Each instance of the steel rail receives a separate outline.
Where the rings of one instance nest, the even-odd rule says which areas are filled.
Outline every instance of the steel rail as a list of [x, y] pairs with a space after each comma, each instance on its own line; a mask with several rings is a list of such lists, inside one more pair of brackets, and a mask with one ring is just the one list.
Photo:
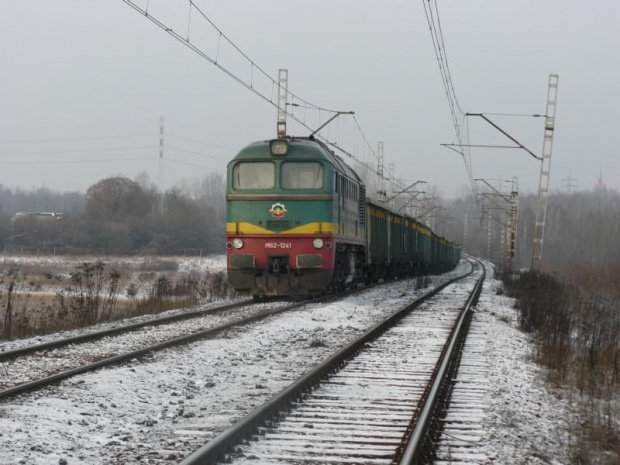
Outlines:
[[459, 341], [466, 337], [468, 325], [465, 324], [466, 320], [471, 317], [471, 308], [477, 304], [486, 275], [486, 267], [478, 261], [483, 271], [459, 317], [452, 329], [449, 338], [449, 343], [445, 346], [428, 388], [421, 400], [422, 405], [417, 409], [420, 413], [415, 420], [415, 425], [412, 431], [407, 444], [400, 459], [396, 462], [400, 465], [412, 465], [420, 463], [422, 453], [427, 433], [445, 382], [449, 373], [449, 368], [458, 352], [456, 349]]
[[50, 376], [15, 386], [0, 392], [0, 400], [43, 387], [85, 372], [93, 371], [102, 367], [115, 364], [153, 352], [180, 345], [189, 343], [196, 340], [212, 336], [236, 326], [242, 326], [268, 317], [283, 312], [290, 311], [309, 304], [322, 300], [334, 299], [334, 295], [329, 297], [300, 302], [276, 309], [269, 310], [219, 326], [200, 331], [187, 335], [174, 338], [123, 354], [107, 358], [96, 362], [60, 372]]
[[[107, 358], [96, 362], [60, 372], [49, 376], [28, 382], [0, 391], [0, 400], [11, 397], [50, 385], [79, 374], [95, 370], [102, 367], [115, 364], [153, 352], [167, 348], [188, 343], [200, 339], [212, 336], [236, 326], [242, 326], [268, 317], [277, 314], [296, 309], [303, 306], [342, 298], [386, 283], [379, 283], [334, 294], [327, 295], [302, 301], [276, 309], [269, 310], [219, 326], [161, 342], [123, 354]], [[235, 306], [240, 306], [261, 302], [245, 301], [239, 303], [217, 308], [217, 310], [229, 309]], [[203, 310], [197, 312], [207, 312], [210, 310]], [[44, 344], [29, 347], [40, 347]]]
[[[20, 356], [44, 350], [62, 347], [76, 343], [89, 342], [105, 337], [113, 335], [120, 334], [148, 326], [155, 326], [181, 320], [188, 319], [195, 317], [243, 307], [249, 305], [269, 301], [264, 298], [259, 300], [249, 299], [219, 307], [156, 318], [150, 320], [117, 327], [72, 337], [44, 343], [31, 345], [24, 347], [0, 352], [0, 361], [11, 359]], [[318, 302], [325, 299], [347, 295], [349, 295], [345, 292], [305, 300], [304, 303]], [[354, 289], [346, 292], [352, 293], [368, 289], [385, 283], [379, 283]]]
[[403, 317], [450, 285], [457, 281], [465, 278], [473, 273], [474, 267], [472, 262], [472, 268], [468, 273], [452, 279], [421, 296], [405, 307], [397, 311], [358, 338], [339, 350], [326, 360], [283, 390], [270, 400], [250, 413], [230, 428], [190, 455], [182, 461], [179, 465], [212, 465], [223, 459], [239, 444], [251, 436], [261, 427], [276, 419], [279, 413], [288, 408], [292, 403], [300, 400], [304, 394], [316, 386], [329, 375], [338, 371], [354, 356], [363, 350], [366, 344], [380, 336], [394, 325]]
[[204, 315], [238, 308], [252, 304], [257, 302], [253, 300], [243, 300], [243, 301], [218, 307], [162, 317], [155, 318], [150, 320], [117, 327], [105, 330], [98, 331], [82, 335], [39, 344], [32, 345], [21, 348], [0, 352], [0, 361], [6, 360], [31, 353], [65, 346], [77, 343], [88, 342], [112, 335], [120, 334], [148, 326], [154, 326]]

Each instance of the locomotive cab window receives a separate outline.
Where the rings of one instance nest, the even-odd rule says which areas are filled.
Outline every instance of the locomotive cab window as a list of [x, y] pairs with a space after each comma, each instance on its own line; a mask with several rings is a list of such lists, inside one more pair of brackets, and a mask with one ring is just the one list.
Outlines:
[[281, 186], [285, 189], [321, 189], [324, 185], [324, 170], [323, 165], [317, 162], [286, 162], [282, 164], [281, 173]]
[[238, 190], [251, 189], [271, 189], [275, 188], [275, 165], [271, 162], [241, 162], [233, 167], [233, 187]]

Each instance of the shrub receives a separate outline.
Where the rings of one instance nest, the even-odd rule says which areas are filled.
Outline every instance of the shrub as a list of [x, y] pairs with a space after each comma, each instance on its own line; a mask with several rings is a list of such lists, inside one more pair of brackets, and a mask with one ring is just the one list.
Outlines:
[[[602, 293], [598, 284], [595, 289], [576, 285], [578, 281], [566, 282], [547, 274], [526, 273], [515, 279], [505, 278], [504, 283], [509, 295], [518, 299], [519, 325], [534, 336], [537, 360], [548, 369], [552, 381], [559, 385], [573, 387], [579, 394], [578, 400], [582, 425], [576, 427], [576, 433], [580, 458], [594, 454], [611, 454], [611, 463], [618, 459], [618, 446], [620, 442], [620, 333], [620, 297], [614, 293]], [[598, 282], [589, 278], [587, 283]], [[590, 449], [583, 445], [589, 443]]]
[[[193, 272], [169, 275], [164, 275], [154, 272], [141, 272], [132, 280], [123, 277], [117, 269], [125, 264], [116, 262], [112, 265], [98, 261], [80, 263], [68, 272], [69, 278], [55, 275], [47, 268], [38, 276], [26, 275], [25, 267], [11, 262], [0, 271], [0, 335], [6, 338], [27, 336], [83, 327], [99, 323], [147, 314], [153, 314], [173, 309], [193, 306], [203, 301], [209, 301], [234, 297], [236, 292], [228, 286], [224, 272], [204, 273]], [[53, 294], [44, 292], [33, 294], [41, 282], [48, 286], [62, 286], [61, 290]], [[178, 263], [172, 261], [152, 260], [153, 267], [178, 269]], [[173, 263], [175, 267], [170, 267], [167, 263]]]
[[105, 268], [104, 262], [98, 261], [94, 263], [85, 262], [78, 266], [74, 272], [70, 273], [72, 283], [66, 289], [57, 293], [57, 302], [62, 312], [74, 319], [79, 326], [86, 326], [110, 319], [118, 298], [120, 273], [113, 269], [106, 275], [104, 272]]

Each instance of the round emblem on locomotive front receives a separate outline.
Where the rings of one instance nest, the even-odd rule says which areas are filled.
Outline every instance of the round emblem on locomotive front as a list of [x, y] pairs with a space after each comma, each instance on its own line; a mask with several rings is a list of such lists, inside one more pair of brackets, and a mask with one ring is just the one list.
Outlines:
[[284, 218], [287, 212], [287, 211], [284, 205], [280, 203], [277, 203], [272, 205], [271, 209], [269, 211], [273, 217], [278, 219], [280, 218]]

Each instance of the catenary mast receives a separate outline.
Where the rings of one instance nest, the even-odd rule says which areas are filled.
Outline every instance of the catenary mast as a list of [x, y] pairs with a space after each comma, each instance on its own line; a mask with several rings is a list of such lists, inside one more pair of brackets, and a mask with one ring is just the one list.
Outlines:
[[531, 266], [531, 270], [537, 272], [541, 271], [546, 214], [548, 200], [550, 173], [552, 153], [554, 135], [556, 106], [557, 100], [558, 75], [550, 74], [549, 80], [545, 118], [545, 124], [541, 166], [538, 194], [536, 207], [534, 229]]

